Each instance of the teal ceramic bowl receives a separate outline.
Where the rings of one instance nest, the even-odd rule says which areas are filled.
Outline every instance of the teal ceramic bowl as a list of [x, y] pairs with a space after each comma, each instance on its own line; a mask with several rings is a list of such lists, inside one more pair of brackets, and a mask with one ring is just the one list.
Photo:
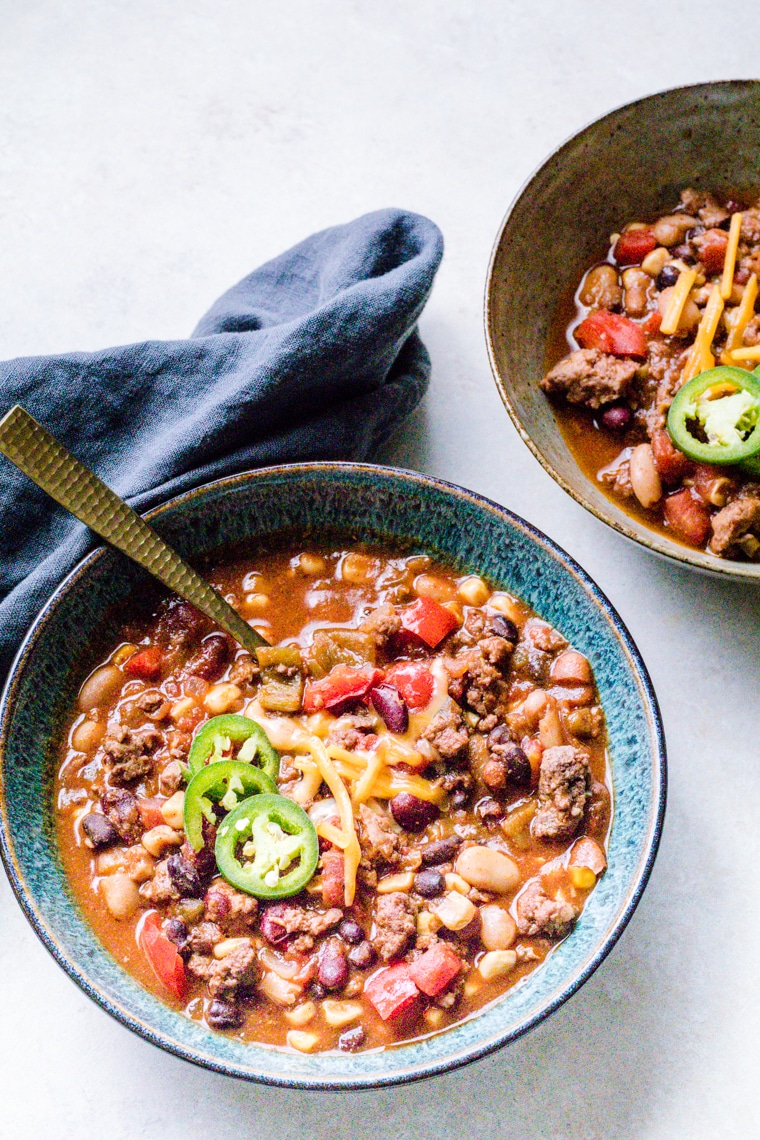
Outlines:
[[52, 784], [62, 723], [99, 644], [116, 633], [129, 600], [145, 583], [144, 573], [107, 547], [96, 550], [63, 583], [34, 623], [16, 659], [0, 705], [0, 790], [2, 855], [17, 899], [42, 941], [74, 981], [107, 1012], [152, 1043], [190, 1061], [226, 1074], [283, 1086], [316, 1089], [380, 1087], [445, 1071], [500, 1048], [543, 1020], [582, 985], [614, 945], [631, 916], [650, 874], [660, 835], [665, 802], [665, 747], [656, 699], [639, 653], [615, 610], [587, 575], [549, 539], [503, 508], [466, 490], [414, 473], [367, 465], [306, 464], [261, 470], [216, 482], [173, 500], [147, 516], [163, 536], [189, 558], [261, 535], [291, 529], [339, 527], [366, 539], [412, 540], [418, 548], [437, 553], [524, 598], [540, 615], [560, 629], [593, 664], [608, 723], [614, 788], [614, 812], [609, 851], [609, 869], [591, 896], [573, 933], [542, 965], [505, 996], [461, 1024], [411, 1043], [376, 1051], [306, 1055], [272, 1047], [242, 1044], [179, 1015], [135, 982], [100, 944], [77, 906], [63, 874], [53, 824]]

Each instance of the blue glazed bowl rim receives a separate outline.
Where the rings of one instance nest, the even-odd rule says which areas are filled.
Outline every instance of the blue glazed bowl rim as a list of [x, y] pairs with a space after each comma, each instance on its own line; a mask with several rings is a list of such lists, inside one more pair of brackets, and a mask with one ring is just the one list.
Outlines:
[[[491, 1054], [535, 1028], [576, 993], [613, 949], [631, 918], [649, 880], [661, 839], [667, 795], [667, 756], [661, 714], [649, 673], [630, 632], [606, 595], [574, 559], [548, 536], [501, 504], [451, 482], [419, 472], [391, 466], [342, 461], [319, 461], [278, 465], [250, 470], [206, 483], [162, 502], [143, 515], [149, 522], [168, 510], [184, 506], [212, 491], [261, 480], [289, 477], [294, 479], [353, 472], [376, 475], [439, 491], [502, 517], [544, 549], [572, 575], [606, 615], [625, 650], [637, 680], [652, 734], [653, 796], [646, 852], [629, 884], [627, 901], [601, 944], [566, 984], [535, 1012], [493, 1036], [438, 1060], [394, 1065], [391, 1059], [400, 1055], [396, 1047], [386, 1050], [392, 1072], [365, 1076], [359, 1074], [313, 1079], [257, 1073], [176, 1041], [106, 995], [62, 949], [48, 923], [32, 901], [16, 858], [7, 819], [2, 766], [0, 762], [0, 854], [16, 899], [38, 938], [71, 979], [100, 1007], [125, 1026], [158, 1048], [217, 1073], [271, 1086], [317, 1091], [373, 1089], [403, 1084], [450, 1071]], [[25, 666], [54, 613], [72, 587], [110, 549], [102, 544], [80, 561], [55, 590], [32, 623], [14, 659], [0, 699], [0, 759], [4, 752], [15, 696]], [[405, 1054], [414, 1051], [415, 1042], [401, 1046]]]

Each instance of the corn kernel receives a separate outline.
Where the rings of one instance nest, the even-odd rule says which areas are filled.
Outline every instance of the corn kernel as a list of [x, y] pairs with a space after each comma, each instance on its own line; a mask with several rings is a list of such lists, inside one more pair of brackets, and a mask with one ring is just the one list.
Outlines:
[[435, 913], [443, 924], [452, 931], [458, 931], [464, 929], [473, 919], [477, 913], [477, 909], [469, 899], [455, 891], [450, 891], [436, 908]]
[[355, 1021], [362, 1016], [363, 1007], [360, 1003], [327, 999], [323, 999], [322, 1008], [325, 1019], [331, 1027], [341, 1027]]
[[516, 951], [510, 950], [496, 950], [487, 952], [483, 956], [478, 964], [478, 971], [484, 980], [489, 981], [505, 976], [515, 967], [517, 959]]
[[302, 1027], [312, 1020], [316, 1014], [316, 1007], [314, 1002], [308, 1001], [296, 1006], [294, 1009], [284, 1010], [284, 1016], [291, 1025]]
[[117, 666], [123, 665], [137, 650], [137, 646], [127, 643], [118, 648], [111, 658], [111, 663]]
[[175, 830], [180, 831], [184, 829], [184, 803], [185, 793], [180, 790], [173, 794], [161, 807], [161, 813], [167, 825]]
[[197, 707], [197, 703], [193, 697], [185, 696], [176, 701], [170, 708], [170, 718], [176, 722], [180, 720]]
[[183, 841], [184, 836], [165, 824], [161, 824], [154, 827], [143, 834], [141, 841], [142, 845], [149, 854], [158, 858], [168, 847], [179, 846]]
[[223, 683], [212, 686], [204, 699], [204, 706], [212, 716], [220, 715], [228, 711], [242, 696], [242, 691], [238, 686], [231, 683]]
[[589, 868], [582, 866], [574, 866], [570, 868], [570, 878], [574, 887], [584, 890], [591, 890], [596, 884], [597, 878], [594, 872]]
[[477, 973], [473, 972], [466, 980], [463, 987], [463, 994], [465, 998], [472, 998], [482, 989], [483, 979]]
[[525, 619], [525, 615], [514, 599], [510, 595], [502, 593], [495, 593], [490, 598], [488, 602], [489, 608], [502, 614], [514, 622], [520, 628], [524, 623]]
[[442, 925], [440, 919], [429, 910], [422, 910], [417, 914], [416, 925], [418, 935], [425, 935], [435, 933]]
[[314, 1050], [319, 1041], [318, 1035], [298, 1030], [289, 1030], [286, 1036], [286, 1041], [288, 1046], [301, 1052], [308, 1053]]
[[460, 875], [454, 872], [448, 872], [444, 877], [447, 890], [451, 891], [455, 891], [463, 895], [468, 895], [471, 888], [470, 884]]
[[471, 576], [466, 578], [459, 584], [458, 591], [458, 597], [464, 604], [479, 607], [485, 605], [491, 593], [489, 588], [483, 579], [477, 576]]
[[237, 937], [225, 939], [217, 943], [213, 949], [213, 954], [216, 959], [220, 960], [226, 957], [240, 947], [252, 945], [250, 939], [246, 937]]
[[431, 1006], [426, 1009], [423, 1015], [425, 1021], [431, 1029], [437, 1029], [441, 1027], [444, 1019], [444, 1011], [437, 1006]]
[[407, 871], [385, 877], [378, 882], [376, 890], [378, 894], [385, 894], [398, 891], [403, 892], [409, 892], [412, 888], [414, 881], [414, 873], [411, 871]]

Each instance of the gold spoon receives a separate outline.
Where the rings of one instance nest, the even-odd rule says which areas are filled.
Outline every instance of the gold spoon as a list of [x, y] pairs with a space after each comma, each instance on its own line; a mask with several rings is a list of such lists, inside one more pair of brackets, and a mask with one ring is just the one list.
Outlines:
[[0, 452], [58, 503], [110, 544], [147, 570], [166, 586], [194, 605], [252, 654], [268, 642], [244, 621], [237, 612], [134, 511], [91, 471], [67, 451], [65, 447], [19, 405], [15, 405], [0, 421]]

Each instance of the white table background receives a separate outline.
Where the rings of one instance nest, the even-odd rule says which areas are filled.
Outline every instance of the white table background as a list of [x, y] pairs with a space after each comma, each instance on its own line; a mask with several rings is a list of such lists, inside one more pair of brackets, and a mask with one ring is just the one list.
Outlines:
[[427, 213], [444, 231], [447, 252], [421, 326], [433, 360], [432, 385], [423, 405], [381, 458], [453, 480], [498, 500], [541, 527], [578, 559], [615, 602], [650, 667], [663, 710], [670, 751], [670, 798], [664, 840], [649, 888], [620, 944], [581, 992], [531, 1035], [487, 1060], [441, 1078], [378, 1093], [321, 1094], [272, 1090], [219, 1077], [163, 1054], [109, 1019], [66, 978], [33, 935], [0, 874], [0, 1136], [171, 1140], [323, 1138], [550, 1138], [710, 1140], [758, 1135], [757, 1091], [760, 1056], [758, 653], [760, 626], [757, 591], [713, 581], [655, 560], [586, 514], [546, 476], [513, 431], [490, 376], [482, 328], [482, 295], [490, 245], [517, 186], [558, 142], [611, 107], [666, 87], [709, 79], [756, 76], [760, 66], [760, 9], [756, 2], [545, 0], [316, 0], [66, 0], [0, 0], [0, 358], [186, 335], [214, 298], [254, 267], [313, 231], [389, 204]]

